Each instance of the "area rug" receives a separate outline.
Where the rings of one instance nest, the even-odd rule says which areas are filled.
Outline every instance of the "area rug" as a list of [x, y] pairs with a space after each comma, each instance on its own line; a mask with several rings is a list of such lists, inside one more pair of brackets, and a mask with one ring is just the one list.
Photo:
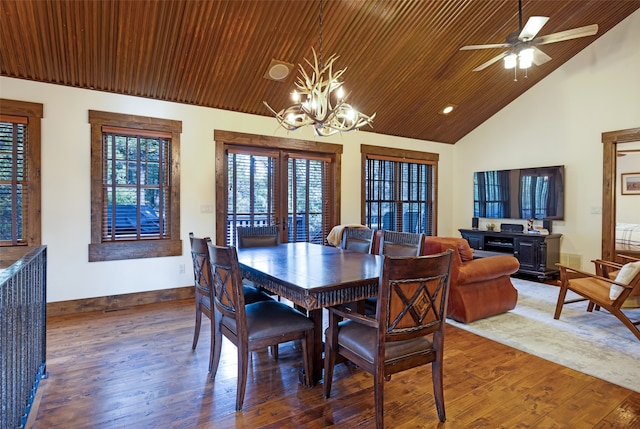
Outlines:
[[[514, 278], [513, 283], [518, 291], [518, 301], [515, 309], [507, 313], [465, 324], [449, 320], [448, 323], [465, 330], [540, 357], [578, 371], [635, 391], [640, 393], [640, 341], [615, 317], [604, 310], [590, 313], [586, 311], [586, 302], [565, 304], [559, 320], [553, 319], [559, 288], [555, 286]], [[640, 308], [626, 312], [632, 320], [640, 320]], [[578, 297], [570, 292], [566, 298]]]

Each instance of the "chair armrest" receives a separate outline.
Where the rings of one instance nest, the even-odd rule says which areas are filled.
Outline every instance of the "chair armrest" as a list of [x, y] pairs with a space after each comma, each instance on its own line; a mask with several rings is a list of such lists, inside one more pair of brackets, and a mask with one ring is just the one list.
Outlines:
[[370, 327], [377, 328], [378, 326], [378, 321], [375, 319], [367, 316], [363, 314], [357, 312], [346, 306], [342, 305], [330, 307], [326, 309], [331, 313], [332, 313], [345, 319], [351, 320], [355, 322], [363, 324]]
[[459, 268], [457, 279], [458, 284], [465, 284], [494, 279], [504, 276], [508, 276], [516, 272], [519, 268], [519, 263], [516, 257], [506, 255], [502, 256], [493, 256], [464, 262]]
[[618, 254], [617, 256], [620, 258], [624, 259], [630, 262], [639, 261], [640, 261], [640, 258], [635, 257], [623, 254]]
[[615, 262], [602, 260], [600, 259], [596, 259], [591, 261], [592, 262], [597, 266], [599, 265], [603, 266], [612, 267], [610, 268], [620, 269], [624, 264], [617, 263]]
[[566, 277], [566, 272], [569, 271], [579, 274], [584, 275], [582, 276], [600, 280], [613, 285], [617, 285], [627, 289], [631, 289], [633, 287], [626, 284], [621, 283], [617, 282], [613, 279], [611, 279], [587, 272], [570, 267], [558, 263], [554, 264], [560, 269], [561, 273], [561, 279], [563, 275]]

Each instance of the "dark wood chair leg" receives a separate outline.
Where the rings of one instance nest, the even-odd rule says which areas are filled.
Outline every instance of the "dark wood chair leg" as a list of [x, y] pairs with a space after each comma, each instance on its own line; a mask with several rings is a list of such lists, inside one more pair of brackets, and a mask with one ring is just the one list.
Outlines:
[[441, 360], [436, 359], [432, 364], [432, 377], [434, 392], [434, 396], [436, 404], [437, 412], [440, 421], [445, 423], [446, 418], [444, 398], [443, 389], [443, 368]]
[[335, 325], [337, 322], [337, 316], [333, 314], [329, 314], [329, 325], [326, 337], [327, 339], [324, 346], [324, 370], [323, 393], [325, 398], [329, 398], [331, 390], [334, 368], [336, 359], [336, 355], [332, 346], [332, 340], [334, 336]]
[[192, 350], [195, 350], [198, 342], [200, 331], [201, 326], [202, 312], [198, 305], [196, 305], [195, 324], [194, 336], [192, 346]]
[[302, 342], [302, 346], [303, 362], [305, 374], [305, 385], [309, 387], [313, 387], [313, 357], [312, 353], [313, 347], [313, 331], [306, 331], [305, 337]]
[[238, 379], [237, 384], [236, 407], [236, 411], [240, 411], [242, 409], [244, 398], [246, 386], [248, 367], [249, 354], [248, 350], [240, 344], [238, 346]]
[[376, 429], [384, 429], [384, 411], [383, 413], [384, 405], [384, 375], [377, 371], [374, 375], [374, 393], [375, 413]]
[[[212, 329], [212, 333], [215, 339], [213, 343], [214, 347], [213, 349], [213, 353], [210, 353], [210, 357], [211, 379], [215, 379], [215, 375], [216, 375], [219, 364], [221, 354], [222, 340], [222, 334], [219, 329]], [[217, 313], [212, 322], [216, 327], [219, 326], [221, 317]]]
[[[211, 324], [210, 335], [210, 342], [209, 365], [209, 371], [211, 374], [212, 370], [214, 357], [215, 353], [216, 337], [216, 332], [217, 330], [215, 329], [216, 325], [214, 320], [210, 320]], [[219, 343], [221, 342], [221, 338], [218, 342]]]

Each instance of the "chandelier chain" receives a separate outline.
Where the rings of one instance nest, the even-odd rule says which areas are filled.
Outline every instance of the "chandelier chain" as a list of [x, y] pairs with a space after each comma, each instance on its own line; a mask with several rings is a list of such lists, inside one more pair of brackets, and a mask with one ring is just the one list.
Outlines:
[[320, 68], [322, 69], [324, 65], [323, 62], [323, 48], [322, 50], [323, 44], [323, 9], [322, 0], [319, 0], [319, 58]]

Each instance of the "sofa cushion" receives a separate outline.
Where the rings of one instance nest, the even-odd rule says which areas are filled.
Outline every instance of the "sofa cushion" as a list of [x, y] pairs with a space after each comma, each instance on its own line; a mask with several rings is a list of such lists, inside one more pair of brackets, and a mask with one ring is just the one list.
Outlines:
[[[625, 264], [621, 269], [615, 278], [615, 282], [627, 285], [640, 273], [640, 261]], [[624, 290], [623, 286], [612, 284], [610, 288], [610, 299], [613, 300], [617, 299]]]
[[[423, 249], [424, 254], [430, 254], [442, 252], [449, 248], [456, 250], [463, 262], [473, 260], [473, 250], [469, 245], [466, 239], [453, 237], [427, 237]], [[440, 245], [440, 249], [434, 251], [434, 242]]]
[[462, 264], [458, 272], [457, 283], [461, 285], [495, 279], [501, 276], [509, 276], [519, 270], [519, 263], [516, 257], [508, 255], [501, 255], [472, 260]]

